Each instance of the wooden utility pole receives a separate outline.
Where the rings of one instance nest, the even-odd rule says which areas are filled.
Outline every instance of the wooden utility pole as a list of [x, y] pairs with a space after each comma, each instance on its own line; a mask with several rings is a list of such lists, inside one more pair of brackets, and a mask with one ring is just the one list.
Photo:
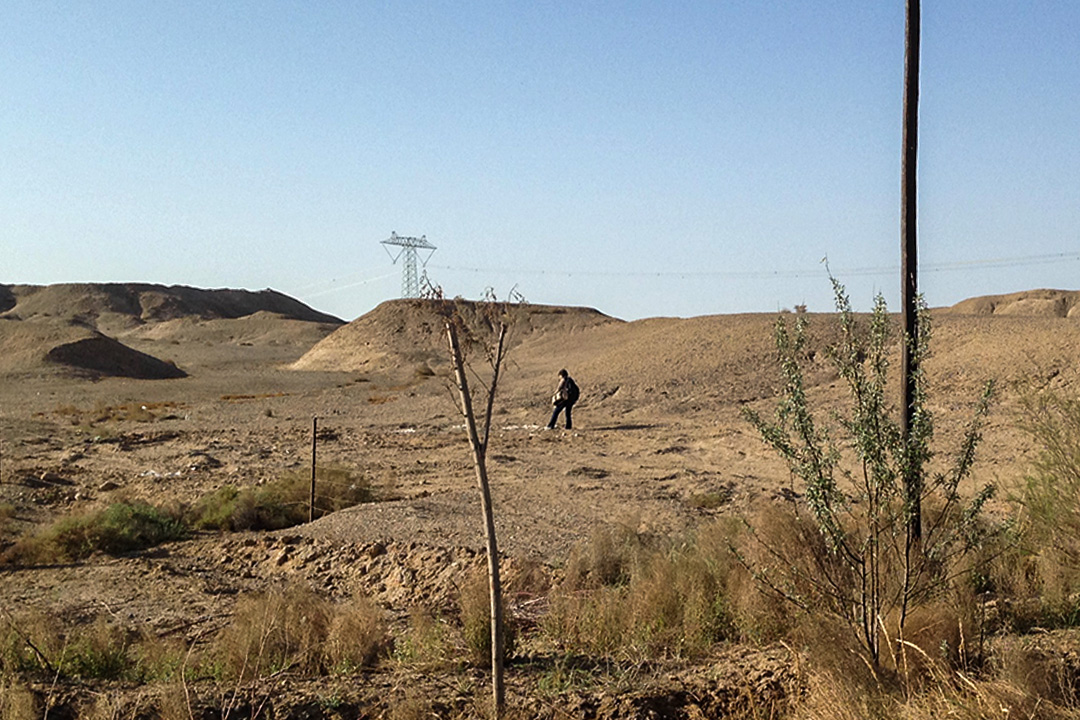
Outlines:
[[316, 462], [317, 440], [317, 416], [313, 416], [312, 421], [311, 456], [310, 498], [309, 501], [309, 522], [312, 522], [315, 518], [316, 490]]
[[489, 577], [491, 636], [492, 686], [495, 718], [501, 717], [505, 703], [504, 673], [503, 613], [497, 544], [489, 481], [486, 470], [486, 452], [490, 431], [494, 397], [503, 356], [506, 325], [500, 325], [497, 343], [492, 362], [493, 373], [487, 400], [482, 439], [478, 430], [465, 370], [464, 359], [453, 320], [448, 320], [446, 326], [451, 358], [454, 366], [457, 387], [460, 399], [460, 409], [464, 417], [473, 457], [477, 481], [480, 489], [486, 536]]
[[[916, 224], [917, 186], [918, 112], [920, 48], [920, 0], [907, 0], [906, 7], [904, 95], [903, 100], [903, 136], [901, 218], [902, 252], [902, 295], [904, 336], [902, 348], [903, 399], [902, 432], [906, 444], [910, 438], [914, 410], [919, 357], [917, 353], [918, 342], [917, 228]], [[916, 542], [921, 538], [921, 506], [922, 478], [909, 461], [905, 472], [904, 483], [909, 512], [908, 521], [909, 537]]]

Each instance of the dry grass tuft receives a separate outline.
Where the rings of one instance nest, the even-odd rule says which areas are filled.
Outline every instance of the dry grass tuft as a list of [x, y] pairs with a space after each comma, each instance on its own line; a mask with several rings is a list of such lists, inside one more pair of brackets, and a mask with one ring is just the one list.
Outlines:
[[719, 640], [736, 636], [736, 632], [726, 595], [734, 558], [718, 546], [720, 534], [703, 534], [681, 545], [663, 547], [622, 527], [596, 533], [590, 543], [574, 552], [563, 584], [552, 593], [551, 607], [541, 626], [557, 646], [571, 653], [603, 657], [618, 656], [638, 660], [701, 655]]
[[385, 617], [381, 610], [367, 598], [357, 598], [346, 606], [337, 608], [331, 621], [324, 649], [327, 664], [333, 671], [346, 673], [373, 666], [382, 658], [388, 655], [392, 646]]
[[791, 714], [792, 720], [937, 720], [944, 718], [959, 720], [1021, 719], [1028, 720], [1076, 720], [1080, 715], [1075, 708], [1056, 703], [1002, 678], [978, 679], [959, 672], [938, 672], [933, 681], [917, 691], [905, 693], [893, 688], [870, 684], [843, 674], [828, 672], [815, 674], [808, 683], [806, 692]]
[[155, 421], [160, 416], [170, 415], [183, 408], [183, 404], [170, 401], [158, 402], [136, 402], [112, 405], [99, 401], [93, 409], [82, 409], [75, 405], [59, 405], [51, 413], [66, 420], [73, 426], [83, 426], [90, 428], [105, 423], [132, 422], [146, 423]]
[[447, 668], [454, 664], [455, 651], [449, 626], [426, 608], [416, 607], [410, 613], [406, 630], [395, 638], [393, 657], [399, 663], [405, 666], [429, 672]]
[[283, 591], [242, 599], [237, 603], [232, 622], [215, 640], [214, 655], [220, 659], [226, 677], [242, 682], [270, 676], [287, 671], [295, 671], [310, 675], [321, 675], [325, 669], [322, 646], [327, 637], [333, 614], [330, 602], [299, 586], [292, 586]]
[[573, 549], [565, 571], [564, 588], [571, 590], [593, 589], [603, 586], [625, 585], [629, 581], [646, 548], [646, 539], [637, 533], [627, 524], [596, 528], [588, 542], [577, 546]]
[[288, 671], [310, 676], [336, 672], [349, 673], [375, 664], [390, 651], [391, 643], [383, 613], [367, 599], [359, 598], [345, 605], [337, 605], [304, 587], [294, 585], [283, 590], [240, 600], [237, 604], [232, 623], [215, 639], [212, 653], [221, 664], [225, 676], [240, 682], [273, 676]]
[[13, 679], [12, 681], [0, 681], [0, 720], [40, 720], [44, 715], [40, 700], [26, 684]]
[[1001, 682], [1029, 697], [1037, 698], [1065, 707], [1080, 708], [1080, 659], [1074, 650], [1062, 648], [1060, 643], [1056, 646], [1044, 644], [1041, 637], [1009, 637], [1000, 642], [994, 661]]
[[[467, 575], [459, 588], [458, 603], [464, 643], [470, 662], [477, 666], [490, 668], [492, 648], [491, 635], [491, 610], [490, 593], [487, 568], [477, 568]], [[517, 627], [506, 604], [506, 593], [503, 597], [503, 624], [504, 658], [509, 659], [514, 655], [517, 636]]]

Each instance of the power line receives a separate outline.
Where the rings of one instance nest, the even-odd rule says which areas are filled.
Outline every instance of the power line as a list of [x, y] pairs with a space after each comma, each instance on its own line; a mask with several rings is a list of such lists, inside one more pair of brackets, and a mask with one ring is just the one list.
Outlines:
[[[805, 269], [738, 271], [705, 270], [699, 271], [628, 271], [562, 270], [430, 265], [435, 269], [463, 272], [572, 277], [580, 276], [599, 277], [637, 277], [686, 278], [690, 277], [744, 279], [794, 278], [822, 276], [823, 270], [819, 268], [813, 270]], [[1071, 252], [1024, 256], [976, 259], [941, 263], [929, 263], [919, 266], [922, 272], [945, 272], [977, 268], [1003, 268], [1029, 266], [1080, 260], [1080, 252]], [[859, 266], [847, 268], [834, 268], [833, 273], [839, 277], [887, 275], [899, 274], [899, 264], [886, 266]]]
[[307, 287], [324, 288], [314, 292], [303, 292], [299, 290], [292, 291], [298, 295], [302, 295], [306, 298], [318, 297], [342, 290], [360, 286], [397, 276], [399, 273], [393, 272], [388, 274], [384, 274], [341, 285], [337, 285], [340, 279], [334, 279], [320, 283], [310, 285]]

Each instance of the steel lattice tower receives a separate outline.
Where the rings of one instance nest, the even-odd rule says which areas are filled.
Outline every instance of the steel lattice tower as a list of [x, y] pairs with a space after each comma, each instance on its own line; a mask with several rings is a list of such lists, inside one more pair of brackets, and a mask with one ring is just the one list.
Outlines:
[[390, 238], [381, 242], [385, 245], [392, 245], [402, 248], [395, 257], [391, 253], [392, 261], [396, 264], [399, 258], [403, 257], [402, 298], [420, 298], [420, 286], [417, 265], [418, 250], [427, 250], [431, 251], [422, 262], [423, 266], [437, 248], [426, 240], [426, 235], [419, 238], [399, 236], [393, 231]]

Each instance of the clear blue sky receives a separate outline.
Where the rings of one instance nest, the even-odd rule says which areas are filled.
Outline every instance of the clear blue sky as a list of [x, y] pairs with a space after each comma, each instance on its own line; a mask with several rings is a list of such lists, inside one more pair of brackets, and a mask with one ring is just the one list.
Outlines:
[[[899, 194], [904, 0], [715, 0], [711, 2], [365, 2], [6, 0], [0, 4], [0, 283], [132, 281], [279, 290], [349, 320], [400, 293], [401, 275], [380, 242], [391, 235], [424, 235], [437, 247], [427, 272], [451, 296], [479, 297], [489, 285], [502, 297], [515, 287], [531, 302], [593, 306], [616, 317], [682, 316], [791, 308], [832, 309], [823, 256], [862, 309], [879, 290], [899, 310]], [[919, 174], [920, 283], [932, 307], [973, 296], [1044, 287], [1080, 288], [1080, 1], [952, 0], [924, 3]]]

